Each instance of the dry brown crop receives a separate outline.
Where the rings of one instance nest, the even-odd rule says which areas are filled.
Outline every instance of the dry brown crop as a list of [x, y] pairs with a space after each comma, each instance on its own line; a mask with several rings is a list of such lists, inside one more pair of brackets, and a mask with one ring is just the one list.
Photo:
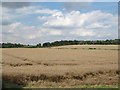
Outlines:
[[38, 87], [74, 87], [84, 85], [117, 85], [118, 83], [118, 73], [119, 75], [118, 66], [118, 46], [116, 45], [75, 45], [71, 46], [66, 46], [47, 48], [14, 48], [2, 49], [2, 55], [3, 76], [3, 80], [6, 82], [22, 85], [22, 87], [26, 86], [33, 87], [31, 86]]

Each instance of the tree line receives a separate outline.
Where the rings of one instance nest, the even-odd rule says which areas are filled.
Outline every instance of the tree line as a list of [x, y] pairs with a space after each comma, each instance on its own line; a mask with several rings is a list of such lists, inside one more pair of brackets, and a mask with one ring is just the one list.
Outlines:
[[116, 39], [112, 40], [85, 40], [87, 41], [81, 40], [64, 40], [52, 42], [46, 42], [42, 44], [40, 43], [36, 45], [28, 45], [30, 44], [26, 45], [22, 44], [18, 43], [19, 44], [15, 43], [14, 44], [12, 43], [0, 43], [0, 47], [3, 48], [35, 48], [50, 47], [56, 46], [71, 45], [87, 45], [85, 44], [90, 45], [116, 45], [120, 44], [120, 39]]

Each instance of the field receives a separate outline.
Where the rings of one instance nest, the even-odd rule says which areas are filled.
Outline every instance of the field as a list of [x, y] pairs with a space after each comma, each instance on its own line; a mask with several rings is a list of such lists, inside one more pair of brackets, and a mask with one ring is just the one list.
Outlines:
[[[116, 45], [74, 45], [72, 46], [63, 46], [48, 48], [10, 48], [2, 49], [2, 63], [1, 61], [3, 68], [3, 80], [5, 84], [5, 87], [11, 87], [9, 86], [18, 87], [41, 87], [39, 88], [46, 87], [73, 87], [94, 86], [106, 86], [117, 87], [118, 81], [118, 73], [119, 75], [118, 66], [118, 46]], [[12, 84], [14, 85], [9, 85]]]

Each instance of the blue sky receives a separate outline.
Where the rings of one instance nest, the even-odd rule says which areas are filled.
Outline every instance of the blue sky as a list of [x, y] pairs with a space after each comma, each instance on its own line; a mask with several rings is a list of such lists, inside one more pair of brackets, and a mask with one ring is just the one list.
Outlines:
[[[117, 10], [118, 6], [118, 3], [116, 2], [95, 2], [89, 3], [91, 2], [86, 2], [84, 3], [87, 4], [91, 4], [89, 6], [90, 8], [89, 9], [87, 8], [87, 10], [86, 9], [86, 8], [84, 9], [84, 6], [83, 8], [79, 8], [80, 7], [78, 6], [75, 7], [79, 7], [76, 9], [83, 11], [85, 11], [86, 10], [87, 11], [100, 10], [112, 13], [114, 14], [115, 13], [116, 15], [118, 8]], [[39, 2], [33, 2], [35, 3], [31, 3], [36, 6], [40, 6], [45, 7], [50, 9], [54, 9], [63, 10], [61, 9], [65, 8], [65, 4], [68, 2], [64, 3], [66, 2], [41, 2], [37, 3]], [[76, 2], [74, 3], [78, 5], [83, 3], [85, 2], [81, 2]], [[73, 8], [74, 10], [74, 7]]]
[[2, 32], [3, 38], [3, 42], [21, 43], [28, 44], [34, 44], [46, 42], [50, 42], [58, 40], [98, 40], [109, 39], [113, 39], [117, 38], [118, 34], [118, 28], [117, 24], [118, 24], [117, 20], [118, 16], [118, 3], [116, 2], [80, 2], [78, 3], [74, 2], [68, 3], [70, 2], [31, 2], [33, 3], [27, 2], [15, 2], [17, 3], [11, 2], [12, 3], [5, 2], [7, 3], [3, 3], [2, 8], [3, 11], [2, 14], [3, 15], [2, 20], [3, 27]]

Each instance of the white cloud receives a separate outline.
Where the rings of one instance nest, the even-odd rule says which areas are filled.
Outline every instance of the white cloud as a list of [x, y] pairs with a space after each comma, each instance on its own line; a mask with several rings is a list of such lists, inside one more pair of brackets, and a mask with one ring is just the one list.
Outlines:
[[30, 7], [25, 7], [16, 9], [16, 14], [26, 15], [29, 14], [33, 14], [37, 8], [38, 7], [32, 6], [28, 6]]
[[2, 7], [2, 14], [1, 12], [2, 16], [3, 21], [4, 20], [8, 20], [13, 18], [13, 15], [9, 14], [10, 12], [10, 10], [6, 8]]
[[[64, 39], [68, 37], [73, 38], [79, 37], [84, 39], [89, 38], [93, 39], [104, 38], [113, 38], [117, 37], [117, 29], [118, 21], [117, 15], [114, 15], [110, 13], [101, 11], [100, 10], [92, 11], [84, 13], [77, 11], [74, 10], [70, 12], [67, 12], [53, 9], [43, 8], [34, 6], [30, 6], [28, 7], [18, 8], [14, 10], [11, 10], [7, 8], [4, 8], [3, 16], [3, 20], [6, 21], [15, 21], [3, 26], [3, 41], [8, 42], [6, 41], [13, 42], [24, 42], [39, 43], [40, 40], [44, 41], [46, 37], [47, 39], [45, 40], [53, 40], [60, 39], [58, 40]], [[35, 14], [39, 15], [36, 19], [39, 23], [42, 19], [43, 22], [38, 25], [28, 25], [24, 23], [24, 24], [21, 22], [17, 22], [18, 17], [19, 19], [30, 14], [34, 16]], [[30, 19], [31, 21], [32, 23], [32, 19]], [[28, 20], [27, 22], [29, 22]]]
[[19, 22], [14, 22], [16, 23], [13, 23], [9, 25], [5, 26], [7, 25], [3, 25], [3, 41], [6, 42], [18, 42], [16, 43], [22, 42], [26, 42], [27, 44], [28, 41], [32, 41], [31, 42], [36, 39], [38, 39], [37, 42], [39, 42], [39, 39], [45, 36], [49, 37], [50, 36], [57, 36], [62, 35], [62, 31], [60, 30], [53, 30], [45, 28], [38, 27], [26, 25]]
[[63, 13], [59, 11], [60, 12], [57, 12], [53, 13], [51, 17], [50, 16], [44, 24], [44, 26], [49, 27], [51, 27], [54, 26], [52, 27], [59, 26], [57, 27], [62, 26], [68, 26], [73, 25], [73, 24], [70, 18], [69, 18], [64, 15], [63, 14]]
[[[89, 12], [85, 13], [81, 13], [80, 11], [72, 11], [69, 13], [65, 13], [65, 14], [61, 12], [53, 13], [53, 15], [52, 16], [47, 18], [46, 16], [46, 20], [47, 20], [43, 25], [43, 26], [51, 29], [61, 29], [65, 32], [64, 30], [68, 30], [66, 31], [70, 32], [70, 35], [83, 36], [83, 37], [86, 36], [94, 36], [100, 34], [107, 33], [103, 31], [107, 30], [107, 32], [111, 32], [109, 31], [114, 27], [116, 27], [116, 28], [113, 28], [117, 30], [117, 20], [117, 16], [115, 15], [110, 14], [112, 13], [103, 12], [99, 10], [95, 11]], [[100, 32], [99, 34], [99, 30], [103, 30]], [[104, 33], [101, 33], [102, 32]]]
[[20, 40], [18, 39], [28, 40], [36, 37], [33, 37], [34, 34], [37, 38], [36, 33], [38, 32], [34, 26], [28, 26], [23, 24], [19, 22], [15, 22], [17, 23], [12, 23], [12, 24], [5, 26], [7, 25], [4, 26], [3, 24], [3, 40], [5, 41], [9, 41], [7, 40], [6, 39], [10, 38], [8, 37], [13, 37], [13, 40], [12, 38], [10, 41], [14, 40], [14, 38], [15, 38], [19, 40], [18, 41]]
[[59, 13], [59, 10], [52, 10], [48, 8], [43, 8], [39, 6], [40, 7], [36, 6], [28, 6], [30, 7], [25, 7], [16, 9], [16, 13], [19, 14], [25, 15], [32, 14], [50, 14]]
[[43, 9], [40, 9], [35, 11], [35, 13], [42, 14], [52, 14], [58, 12], [58, 10], [51, 10], [47, 8]]
[[89, 36], [95, 36], [97, 34], [94, 32], [89, 30], [81, 29], [77, 29], [79, 30], [71, 31], [70, 33], [71, 35], [84, 36], [82, 37]]
[[86, 28], [91, 29], [107, 29], [111, 27], [111, 25], [106, 25], [102, 23], [94, 23], [92, 24], [87, 26]]
[[49, 35], [62, 35], [62, 31], [58, 30], [50, 30]]
[[[117, 20], [116, 21], [116, 16], [111, 15], [113, 14], [103, 12], [101, 11], [96, 11], [85, 13], [80, 13], [80, 11], [72, 11], [72, 12], [65, 14], [61, 13], [63, 12], [52, 13], [54, 14], [50, 17], [52, 18], [46, 18], [48, 19], [47, 22], [46, 21], [44, 25], [49, 26], [69, 26], [80, 27], [84, 27], [82, 26], [86, 27], [88, 25], [92, 27], [93, 27], [93, 22], [94, 24], [94, 29], [96, 26], [96, 28], [100, 27], [104, 27], [105, 25], [105, 29], [107, 24], [108, 26], [116, 22]], [[41, 19], [44, 18], [46, 17], [41, 17]], [[115, 20], [114, 22], [112, 21]]]

